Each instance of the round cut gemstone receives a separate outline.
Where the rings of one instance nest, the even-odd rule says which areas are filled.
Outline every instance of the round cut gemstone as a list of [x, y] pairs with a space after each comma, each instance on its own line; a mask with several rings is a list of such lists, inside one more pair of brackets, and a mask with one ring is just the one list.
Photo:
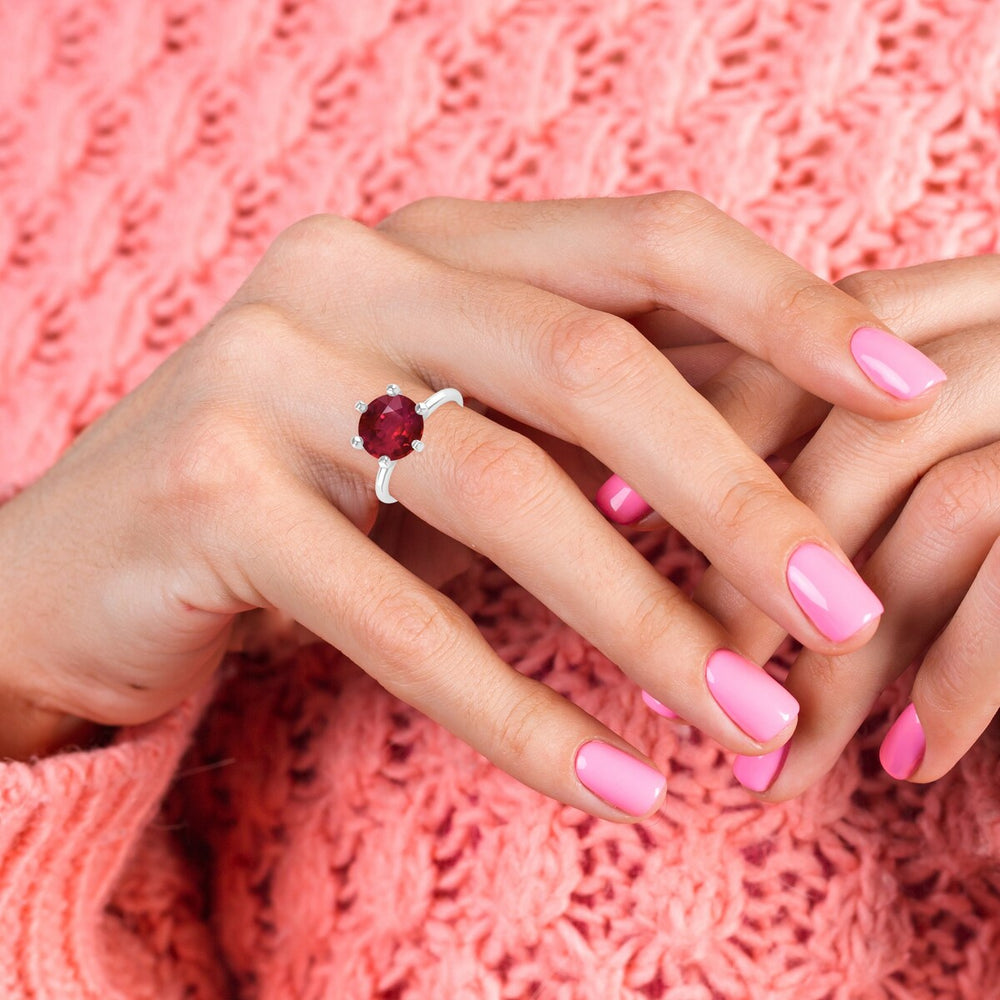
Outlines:
[[376, 457], [387, 456], [393, 461], [412, 452], [412, 442], [419, 439], [423, 429], [423, 418], [416, 413], [414, 401], [402, 395], [383, 395], [369, 403], [366, 412], [360, 416], [358, 433], [367, 452]]

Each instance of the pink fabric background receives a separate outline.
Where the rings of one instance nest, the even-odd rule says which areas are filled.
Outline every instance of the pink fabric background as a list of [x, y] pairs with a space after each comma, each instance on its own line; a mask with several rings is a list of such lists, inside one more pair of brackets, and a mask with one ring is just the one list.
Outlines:
[[[220, 0], [11, 0], [0, 4], [0, 500], [47, 469], [76, 432], [137, 383], [214, 313], [282, 226], [320, 209], [374, 222], [406, 201], [435, 192], [493, 199], [635, 193], [673, 187], [695, 188], [823, 276], [997, 249], [1000, 147], [1000, 5], [989, 0], [747, 0], [563, 2], [559, 0]], [[109, 900], [79, 993], [44, 984], [24, 995], [502, 1000], [679, 1000], [1000, 997], [1000, 809], [996, 739], [988, 737], [946, 778], [929, 787], [894, 783], [877, 766], [877, 746], [902, 689], [887, 694], [829, 779], [796, 802], [765, 809], [733, 783], [730, 757], [692, 729], [650, 716], [620, 672], [491, 566], [478, 567], [452, 589], [505, 659], [555, 687], [651, 754], [671, 779], [666, 807], [654, 820], [631, 828], [598, 822], [525, 789], [328, 650], [315, 647], [284, 663], [232, 663], [161, 816], [107, 867]], [[701, 564], [672, 538], [637, 543], [672, 578], [691, 583]]]

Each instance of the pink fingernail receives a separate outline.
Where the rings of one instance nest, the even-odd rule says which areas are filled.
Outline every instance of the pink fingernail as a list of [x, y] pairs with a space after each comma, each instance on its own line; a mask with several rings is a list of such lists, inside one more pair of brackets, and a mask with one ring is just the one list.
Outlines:
[[784, 765], [790, 748], [790, 741], [775, 750], [759, 756], [738, 755], [734, 762], [733, 769], [734, 775], [743, 786], [753, 791], [764, 792], [771, 786]]
[[730, 650], [719, 649], [710, 656], [706, 665], [706, 678], [709, 689], [717, 703], [740, 728], [754, 739], [766, 742], [783, 730], [799, 714], [799, 705], [795, 697], [759, 666]]
[[861, 579], [853, 568], [843, 563], [832, 553], [816, 543], [805, 543], [796, 549], [789, 560], [787, 568], [787, 583], [795, 601], [823, 635], [835, 642], [840, 642], [853, 635], [884, 612], [883, 604]]
[[653, 508], [619, 476], [613, 474], [599, 489], [596, 498], [597, 505], [608, 518], [619, 524], [633, 524], [651, 512]]
[[883, 767], [893, 777], [900, 780], [908, 779], [920, 765], [926, 749], [926, 741], [923, 729], [912, 701], [896, 720], [881, 744], [879, 757]]
[[577, 775], [582, 783], [592, 792], [613, 806], [633, 816], [644, 816], [655, 804], [666, 786], [666, 779], [662, 774], [629, 754], [603, 741], [592, 740], [579, 747], [574, 764]]
[[674, 711], [650, 695], [647, 691], [642, 690], [642, 699], [649, 708], [656, 713], [668, 719], [674, 719], [680, 717]]
[[946, 379], [946, 373], [919, 350], [900, 338], [884, 330], [866, 327], [856, 330], [850, 341], [850, 350], [860, 368], [873, 383], [894, 397], [907, 400], [915, 398]]

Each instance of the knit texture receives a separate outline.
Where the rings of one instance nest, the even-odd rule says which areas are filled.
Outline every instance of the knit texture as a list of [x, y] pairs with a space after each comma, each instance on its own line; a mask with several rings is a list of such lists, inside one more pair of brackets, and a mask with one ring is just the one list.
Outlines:
[[[177, 764], [203, 706], [196, 701], [100, 750], [0, 769], [0, 993], [6, 998], [342, 998], [346, 1000], [841, 1000], [1000, 997], [1000, 807], [997, 736], [990, 732], [947, 777], [927, 787], [891, 781], [878, 767], [877, 745], [906, 695], [905, 681], [885, 694], [828, 779], [791, 804], [759, 806], [732, 779], [731, 756], [693, 729], [649, 714], [624, 675], [494, 567], [479, 563], [449, 589], [509, 664], [548, 683], [648, 753], [669, 775], [667, 803], [654, 819], [632, 827], [597, 821], [521, 786], [326, 647], [311, 646], [290, 660], [231, 658], [184, 762]], [[989, 0], [226, 0], [13, 0], [0, 4], [0, 500], [16, 493], [54, 462], [76, 433], [136, 384], [216, 312], [280, 228], [321, 209], [372, 223], [411, 199], [441, 193], [488, 199], [627, 194], [682, 187], [698, 190], [822, 276], [997, 249], [1000, 190], [1000, 5]], [[702, 563], [675, 535], [636, 538], [636, 546], [672, 580], [693, 587]]]

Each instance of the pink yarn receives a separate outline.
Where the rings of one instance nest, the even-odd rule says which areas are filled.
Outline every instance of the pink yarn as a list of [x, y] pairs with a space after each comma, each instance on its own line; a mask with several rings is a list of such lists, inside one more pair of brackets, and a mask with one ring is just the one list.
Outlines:
[[[693, 187], [823, 276], [996, 249], [1000, 199], [1000, 5], [987, 0], [566, 0], [233, 0], [37, 0], [0, 5], [0, 496], [11, 496], [50, 466], [75, 435], [213, 315], [281, 227], [320, 209], [373, 222], [407, 201], [436, 192], [495, 199], [620, 194]], [[194, 705], [104, 751], [0, 768], [0, 993], [5, 997], [200, 997], [505, 1000], [848, 1000], [1000, 996], [1000, 811], [996, 736], [989, 733], [947, 777], [927, 787], [894, 782], [879, 769], [877, 747], [903, 690], [886, 693], [829, 778], [794, 803], [763, 808], [733, 782], [730, 756], [693, 729], [650, 714], [622, 673], [493, 567], [478, 565], [450, 589], [511, 665], [548, 683], [650, 754], [670, 779], [666, 806], [653, 820], [630, 828], [597, 821], [524, 788], [326, 648], [313, 647], [282, 664], [234, 659], [158, 819], [147, 822], [185, 741]], [[674, 537], [635, 541], [665, 574], [693, 586], [701, 561]]]

